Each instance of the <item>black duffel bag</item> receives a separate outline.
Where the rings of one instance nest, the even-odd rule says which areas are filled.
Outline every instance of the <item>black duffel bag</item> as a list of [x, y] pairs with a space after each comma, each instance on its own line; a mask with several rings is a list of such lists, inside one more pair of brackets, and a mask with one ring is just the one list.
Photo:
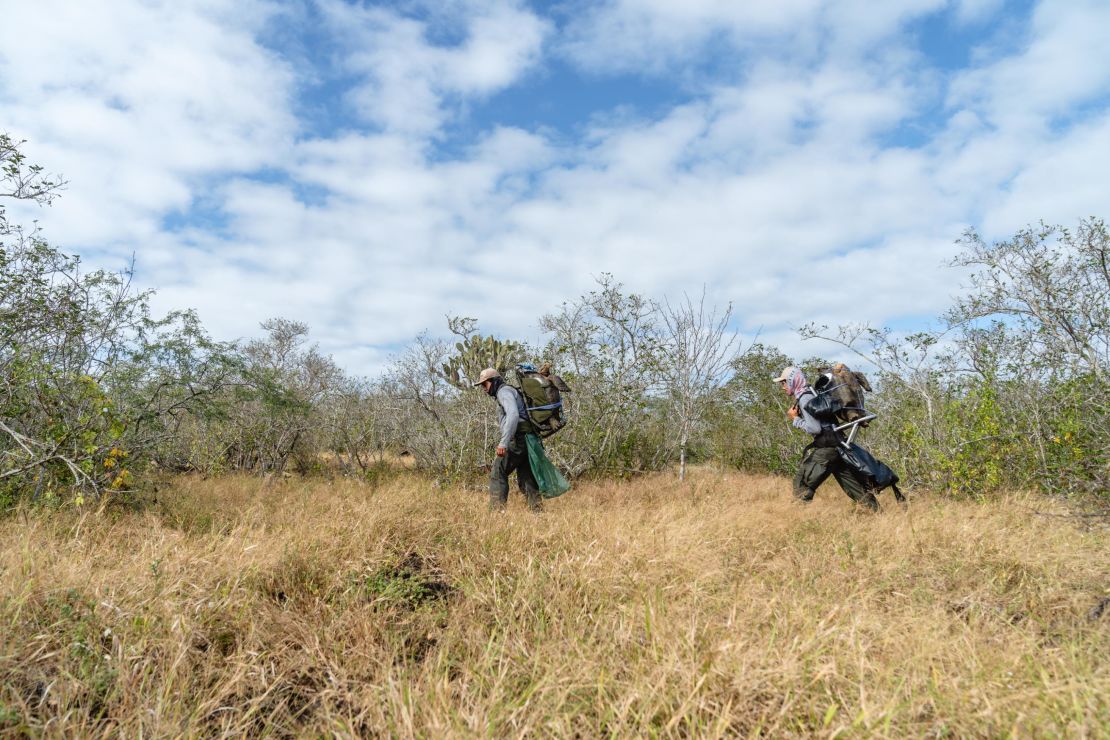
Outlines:
[[872, 454], [862, 447], [854, 443], [838, 445], [839, 455], [843, 462], [863, 480], [866, 486], [876, 493], [887, 487], [891, 488], [897, 501], [902, 502], [906, 499], [897, 486], [899, 478], [889, 466], [875, 458]]
[[813, 397], [805, 403], [804, 409], [812, 416], [820, 421], [830, 423], [837, 421], [837, 415], [842, 412], [844, 407], [832, 394], [825, 392], [814, 392]]

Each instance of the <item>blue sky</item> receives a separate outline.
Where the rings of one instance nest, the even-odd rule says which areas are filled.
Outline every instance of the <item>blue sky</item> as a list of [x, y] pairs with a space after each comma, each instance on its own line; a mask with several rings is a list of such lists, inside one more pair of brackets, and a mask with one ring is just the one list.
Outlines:
[[258, 322], [277, 315], [306, 321], [322, 347], [355, 373], [377, 373], [397, 349], [424, 329], [443, 334], [447, 313], [476, 316], [483, 331], [535, 339], [540, 315], [591, 289], [596, 275], [609, 271], [629, 288], [655, 298], [707, 291], [712, 302], [733, 304], [739, 330], [802, 357], [822, 350], [799, 342], [794, 328], [809, 322], [885, 324], [907, 330], [944, 311], [960, 288], [961, 275], [946, 266], [965, 227], [997, 240], [1038, 219], [1073, 226], [1083, 216], [1105, 216], [1110, 168], [1110, 4], [1102, 0], [907, 0], [882, 4], [857, 0], [693, 0], [350, 2], [344, 0], [42, 1], [6, 6], [0, 33], [0, 129], [27, 140], [27, 154], [71, 181], [65, 196], [48, 210], [14, 209], [13, 216], [39, 220], [51, 242], [97, 266], [120, 268], [135, 254], [138, 285], [157, 289], [157, 308], [195, 307], [212, 332], [223, 339], [258, 335]]

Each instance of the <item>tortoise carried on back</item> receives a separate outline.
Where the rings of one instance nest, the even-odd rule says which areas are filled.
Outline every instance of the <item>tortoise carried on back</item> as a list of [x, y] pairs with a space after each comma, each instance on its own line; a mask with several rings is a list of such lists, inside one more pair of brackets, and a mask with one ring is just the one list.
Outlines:
[[[843, 424], [853, 422], [868, 415], [865, 409], [865, 393], [873, 390], [863, 373], [853, 371], [843, 363], [838, 363], [829, 368], [821, 369], [812, 389], [819, 395], [808, 408], [814, 415], [823, 420]], [[866, 426], [868, 422], [864, 421], [859, 426]]]

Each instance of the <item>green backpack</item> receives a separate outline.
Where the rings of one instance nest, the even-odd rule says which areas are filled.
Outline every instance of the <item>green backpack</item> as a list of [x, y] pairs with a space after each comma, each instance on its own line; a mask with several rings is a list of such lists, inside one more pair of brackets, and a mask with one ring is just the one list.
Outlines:
[[530, 421], [537, 434], [544, 438], [550, 436], [565, 426], [562, 411], [563, 405], [559, 388], [552, 380], [539, 373], [531, 363], [520, 363], [515, 369], [518, 385], [525, 407], [522, 411], [522, 420]]

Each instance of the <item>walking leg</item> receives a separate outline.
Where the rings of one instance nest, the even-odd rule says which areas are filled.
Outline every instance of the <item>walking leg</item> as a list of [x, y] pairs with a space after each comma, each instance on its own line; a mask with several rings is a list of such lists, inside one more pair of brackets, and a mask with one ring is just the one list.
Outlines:
[[817, 489], [830, 473], [828, 467], [828, 455], [824, 448], [819, 448], [808, 446], [804, 451], [793, 485], [794, 496], [799, 500], [805, 503], [811, 502]]
[[508, 454], [503, 457], [495, 457], [491, 469], [489, 484], [489, 507], [491, 511], [504, 511], [507, 505], [509, 486], [508, 482], [509, 468]]
[[852, 500], [872, 511], [879, 511], [879, 505], [873, 492], [865, 486], [853, 472], [845, 467], [838, 459], [836, 464], [833, 468], [832, 473], [841, 487]]
[[516, 463], [516, 470], [518, 486], [525, 497], [530, 510], [537, 512], [542, 510], [542, 500], [536, 480], [532, 471], [528, 457], [524, 453]]

